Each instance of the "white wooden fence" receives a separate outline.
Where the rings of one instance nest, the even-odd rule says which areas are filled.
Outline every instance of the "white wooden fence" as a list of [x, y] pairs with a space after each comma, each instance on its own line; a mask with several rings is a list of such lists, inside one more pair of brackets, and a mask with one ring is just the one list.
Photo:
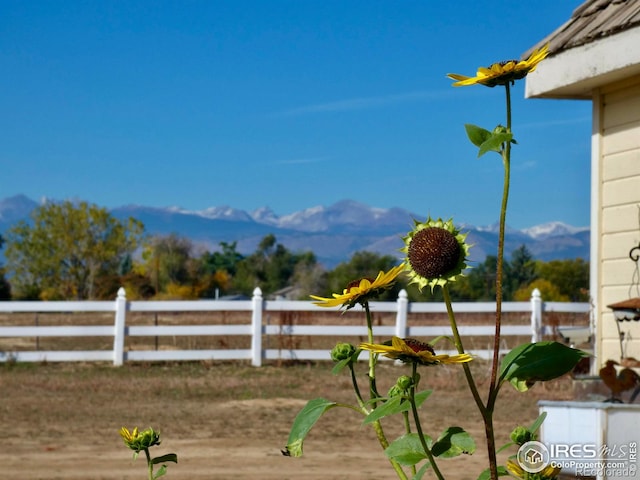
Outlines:
[[[265, 359], [330, 360], [329, 350], [281, 349], [265, 349], [262, 344], [263, 336], [275, 335], [312, 336], [355, 336], [366, 337], [366, 325], [265, 325], [263, 318], [264, 312], [328, 311], [307, 301], [264, 300], [259, 287], [254, 290], [252, 299], [243, 301], [220, 300], [202, 301], [126, 301], [125, 292], [121, 287], [115, 301], [102, 301], [0, 302], [0, 313], [30, 313], [114, 312], [114, 324], [101, 326], [68, 326], [0, 326], [0, 340], [7, 337], [113, 337], [113, 350], [57, 351], [0, 351], [0, 362], [110, 361], [118, 367], [127, 361], [227, 360], [236, 359], [251, 360], [252, 365], [260, 366]], [[406, 292], [402, 290], [396, 302], [371, 302], [371, 312], [396, 312], [395, 326], [375, 326], [375, 336], [424, 337], [431, 338], [441, 335], [452, 335], [449, 326], [419, 326], [407, 325], [408, 313], [447, 313], [444, 303], [409, 303]], [[194, 336], [217, 336], [251, 336], [251, 349], [145, 350], [125, 350], [125, 337]], [[214, 312], [246, 311], [251, 316], [251, 323], [234, 325], [181, 325], [127, 326], [127, 312]], [[538, 341], [543, 335], [552, 333], [549, 328], [541, 326], [543, 311], [586, 313], [590, 312], [590, 305], [585, 303], [543, 302], [536, 289], [529, 302], [503, 302], [503, 312], [530, 312], [531, 325], [507, 325], [502, 328], [503, 336], [531, 336], [531, 341]], [[454, 313], [495, 312], [495, 303], [464, 302], [453, 304]], [[460, 326], [461, 336], [493, 336], [494, 325], [482, 326]], [[489, 358], [492, 352], [488, 350], [471, 350], [468, 352], [482, 358]]]

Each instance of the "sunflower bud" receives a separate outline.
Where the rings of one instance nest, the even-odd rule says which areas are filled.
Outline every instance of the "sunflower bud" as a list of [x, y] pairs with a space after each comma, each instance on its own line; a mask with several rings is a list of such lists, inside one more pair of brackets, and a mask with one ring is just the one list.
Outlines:
[[160, 435], [151, 428], [149, 428], [140, 432], [137, 427], [131, 432], [123, 426], [120, 431], [120, 434], [125, 444], [131, 449], [137, 452], [145, 450], [155, 445], [160, 445]]
[[400, 388], [405, 391], [409, 390], [410, 387], [413, 386], [413, 378], [409, 376], [405, 375], [403, 375], [398, 378], [396, 385]]
[[339, 362], [351, 358], [357, 349], [352, 345], [348, 343], [338, 343], [331, 351], [331, 357], [334, 362]]
[[522, 426], [518, 426], [511, 432], [510, 437], [513, 442], [519, 445], [522, 445], [527, 442], [535, 440], [536, 438], [535, 434], [530, 431], [526, 427]]

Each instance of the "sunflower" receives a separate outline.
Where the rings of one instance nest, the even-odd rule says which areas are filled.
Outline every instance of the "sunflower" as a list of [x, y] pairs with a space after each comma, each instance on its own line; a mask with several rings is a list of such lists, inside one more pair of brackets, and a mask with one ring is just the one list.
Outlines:
[[513, 84], [517, 80], [524, 78], [529, 73], [534, 71], [538, 64], [549, 54], [548, 44], [533, 52], [525, 61], [510, 60], [492, 64], [490, 67], [479, 67], [475, 77], [470, 77], [458, 74], [447, 74], [448, 77], [457, 81], [452, 86], [465, 86], [479, 84], [489, 87], [493, 87], [497, 85], [505, 85], [509, 83]]
[[397, 277], [405, 268], [405, 264], [401, 264], [386, 272], [380, 271], [375, 279], [365, 278], [352, 282], [344, 289], [342, 294], [332, 293], [333, 298], [327, 298], [311, 295], [311, 298], [315, 300], [314, 304], [322, 307], [331, 307], [340, 306], [348, 309], [352, 308], [357, 304], [365, 305], [371, 298], [375, 298], [391, 286]]
[[416, 283], [421, 291], [425, 286], [430, 286], [432, 290], [438, 285], [443, 286], [448, 282], [455, 281], [467, 267], [466, 260], [469, 253], [469, 245], [465, 242], [466, 234], [462, 234], [453, 224], [452, 220], [444, 221], [440, 219], [434, 220], [429, 218], [423, 223], [414, 220], [414, 229], [404, 238], [405, 246], [402, 250], [407, 256], [406, 266], [412, 283]]
[[525, 472], [519, 464], [512, 460], [508, 460], [506, 468], [512, 476], [519, 479], [536, 480], [553, 480], [557, 478], [561, 470], [561, 468], [550, 465], [547, 466], [539, 472], [535, 473], [531, 473]]
[[360, 349], [383, 355], [389, 358], [401, 361], [405, 363], [416, 363], [422, 365], [457, 364], [471, 361], [472, 357], [468, 354], [461, 354], [450, 356], [445, 354], [437, 355], [430, 344], [409, 338], [402, 339], [394, 336], [390, 343], [380, 344], [362, 343], [359, 347]]
[[160, 435], [151, 428], [139, 432], [138, 428], [136, 427], [130, 432], [126, 427], [122, 427], [119, 432], [125, 444], [131, 449], [137, 452], [150, 448], [152, 446], [160, 444]]

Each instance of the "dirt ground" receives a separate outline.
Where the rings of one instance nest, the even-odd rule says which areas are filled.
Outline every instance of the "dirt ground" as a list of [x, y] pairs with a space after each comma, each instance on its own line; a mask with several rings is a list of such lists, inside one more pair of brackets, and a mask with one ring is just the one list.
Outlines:
[[[321, 396], [331, 400], [354, 403], [349, 374], [331, 375], [331, 364], [325, 362], [254, 367], [238, 363], [199, 363], [130, 364], [118, 368], [103, 364], [8, 364], [0, 366], [0, 444], [2, 448], [2, 478], [21, 480], [48, 479], [146, 479], [144, 458], [132, 459], [132, 452], [125, 447], [118, 434], [120, 426], [145, 428], [150, 426], [162, 433], [162, 444], [152, 449], [153, 456], [177, 452], [179, 464], [169, 464], [166, 479], [347, 479], [396, 478], [370, 428], [362, 425], [359, 415], [348, 409], [335, 408], [327, 412], [306, 438], [303, 458], [289, 458], [281, 454], [294, 418], [308, 400]], [[432, 367], [422, 370], [421, 388], [433, 388], [434, 392], [420, 410], [427, 434], [438, 435], [446, 426], [459, 425], [471, 433], [478, 445], [476, 454], [442, 461], [440, 467], [448, 478], [473, 480], [487, 466], [482, 425], [463, 380], [459, 367]], [[520, 394], [507, 385], [501, 393], [496, 420], [499, 444], [506, 442], [510, 431], [519, 423], [530, 424], [538, 415], [537, 399], [569, 399], [572, 394], [571, 380], [566, 378], [535, 387], [528, 393]], [[379, 367], [378, 380], [382, 391], [407, 371], [406, 367], [389, 364]], [[486, 384], [488, 365], [478, 360], [474, 366], [476, 378]], [[390, 440], [401, 434], [401, 427], [394, 421], [384, 423]]]

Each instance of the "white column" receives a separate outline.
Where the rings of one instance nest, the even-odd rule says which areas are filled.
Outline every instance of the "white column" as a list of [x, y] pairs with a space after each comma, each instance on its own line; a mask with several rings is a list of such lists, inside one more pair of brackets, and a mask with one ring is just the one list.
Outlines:
[[531, 329], [532, 333], [531, 342], [533, 343], [541, 341], [542, 337], [542, 303], [541, 294], [539, 289], [535, 288], [532, 293], [530, 301], [531, 305]]
[[395, 336], [402, 338], [407, 337], [407, 327], [408, 305], [408, 296], [406, 290], [402, 289], [398, 294], [397, 305], [397, 310], [395, 330]]
[[257, 367], [261, 366], [262, 358], [262, 319], [263, 301], [261, 289], [257, 287], [253, 290], [252, 305], [252, 338], [251, 342], [252, 360], [252, 365]]
[[114, 343], [114, 347], [113, 349], [114, 357], [113, 361], [115, 366], [122, 366], [124, 359], [124, 344], [126, 320], [126, 294], [125, 289], [121, 287], [118, 291], [115, 303]]

